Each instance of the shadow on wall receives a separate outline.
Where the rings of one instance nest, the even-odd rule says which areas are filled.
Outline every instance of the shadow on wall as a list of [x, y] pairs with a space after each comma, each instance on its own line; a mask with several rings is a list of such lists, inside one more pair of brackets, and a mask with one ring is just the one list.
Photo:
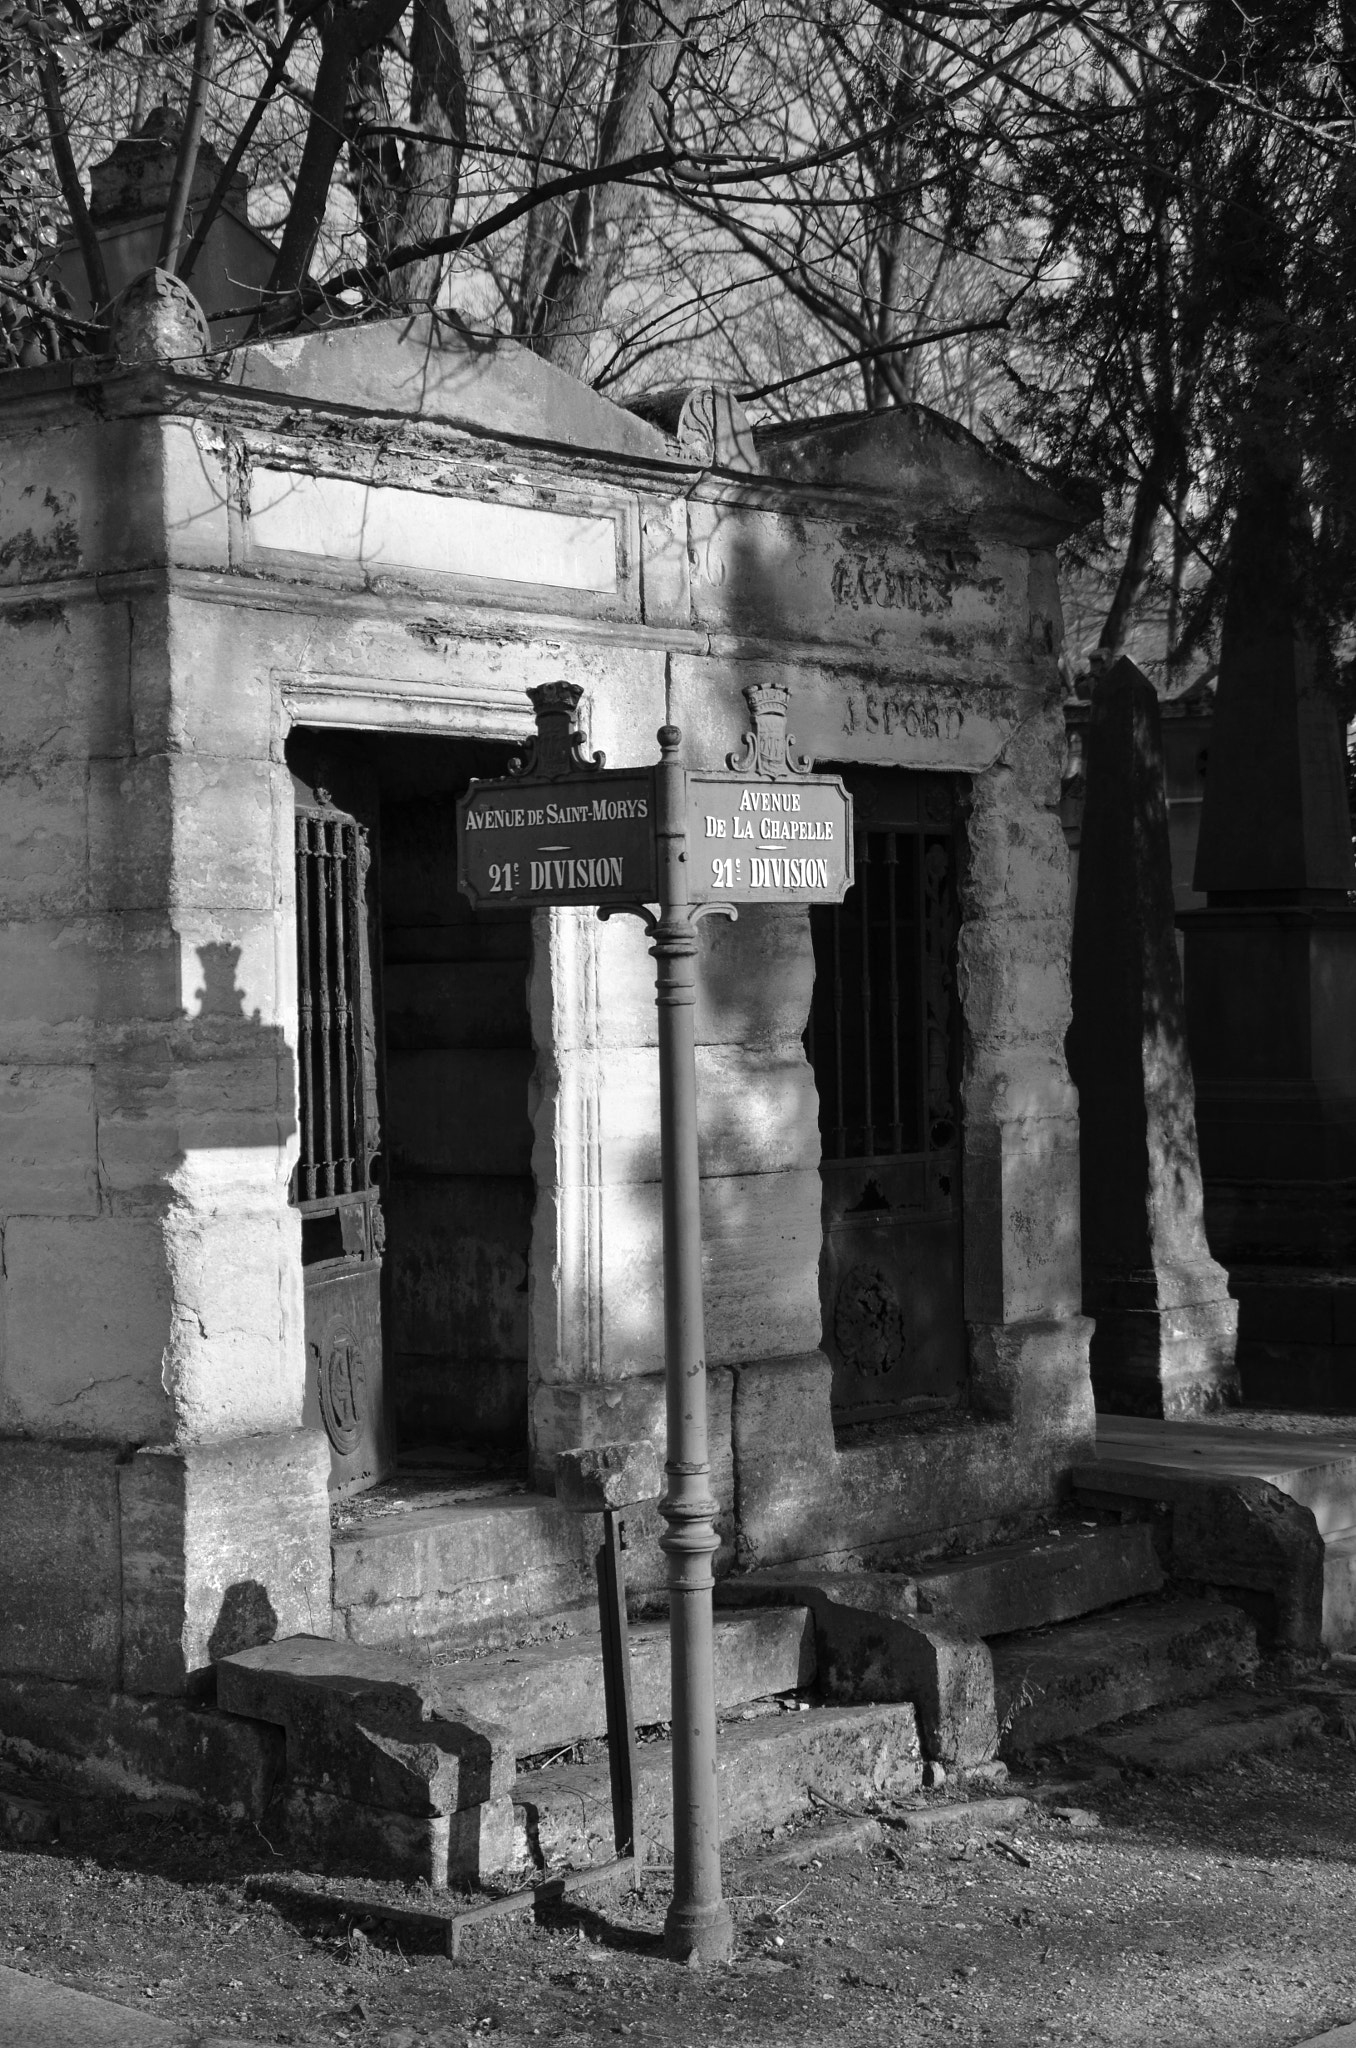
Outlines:
[[[12, 1147], [3, 1199], [5, 1355], [0, 1430], [90, 1437], [122, 1444], [160, 1444], [211, 1395], [209, 1376], [224, 1388], [262, 1382], [279, 1344], [276, 1206], [278, 1177], [297, 1124], [293, 1052], [281, 1026], [262, 1023], [240, 985], [241, 946], [165, 932], [162, 943], [109, 963], [107, 974], [143, 976], [138, 1002], [151, 1023], [131, 1041], [101, 1046], [91, 1072], [39, 1070], [29, 1085], [31, 1133]], [[83, 1097], [69, 1116], [70, 1150], [54, 1149], [46, 1097], [70, 1103], [78, 1085]], [[214, 1202], [216, 1185], [232, 1189], [229, 1205]], [[258, 1192], [252, 1216], [245, 1207], [251, 1182]]]
[[271, 1642], [278, 1636], [279, 1619], [266, 1589], [258, 1580], [237, 1581], [225, 1589], [219, 1613], [208, 1640], [208, 1657], [213, 1664], [224, 1657]]

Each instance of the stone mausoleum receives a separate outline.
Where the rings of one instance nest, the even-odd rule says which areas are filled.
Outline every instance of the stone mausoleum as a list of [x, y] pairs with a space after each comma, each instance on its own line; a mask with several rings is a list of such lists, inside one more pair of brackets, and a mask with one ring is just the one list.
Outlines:
[[[577, 683], [584, 740], [614, 767], [653, 762], [659, 725], [678, 724], [688, 766], [721, 768], [750, 726], [749, 691], [788, 691], [795, 747], [854, 794], [857, 884], [841, 909], [760, 909], [702, 926], [697, 1019], [710, 1398], [722, 1574], [945, 1557], [1029, 1531], [1057, 1502], [1094, 1429], [1079, 1281], [1077, 1108], [1067, 1076], [1069, 884], [1059, 805], [1064, 738], [1054, 549], [1073, 515], [958, 428], [919, 408], [753, 431], [730, 397], [701, 388], [622, 408], [512, 347], [424, 317], [198, 353], [189, 318], [174, 361], [125, 321], [122, 356], [52, 364], [0, 378], [0, 1516], [0, 1733], [14, 1755], [92, 1758], [112, 1781], [208, 1793], [249, 1808], [264, 1765], [214, 1699], [214, 1666], [297, 1637], [365, 1648], [498, 1640], [587, 1600], [594, 1538], [552, 1498], [562, 1448], [663, 1434], [654, 972], [641, 926], [580, 911], [471, 913], [457, 886], [454, 804], [472, 776], [498, 775], [531, 732], [530, 685]], [[629, 1571], [640, 1598], [662, 1580], [653, 1508], [633, 1528]]]

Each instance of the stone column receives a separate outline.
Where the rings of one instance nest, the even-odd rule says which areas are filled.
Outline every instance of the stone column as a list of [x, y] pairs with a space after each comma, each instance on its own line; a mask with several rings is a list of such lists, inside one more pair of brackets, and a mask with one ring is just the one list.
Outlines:
[[1207, 907], [1183, 913], [1187, 1014], [1211, 1242], [1227, 1264], [1240, 1307], [1238, 1360], [1244, 1398], [1270, 1405], [1356, 1412], [1356, 968], [1356, 885], [1339, 713], [1306, 628], [1302, 564], [1308, 545], [1296, 482], [1265, 472], [1256, 475], [1236, 517], [1195, 879]]
[[[14, 1081], [0, 1125], [0, 1546], [13, 1561], [0, 1633], [0, 1672], [136, 1693], [188, 1694], [206, 1683], [213, 1655], [276, 1635], [329, 1629], [326, 1446], [300, 1430], [303, 1365], [298, 1228], [286, 1192], [296, 1141], [293, 1069], [294, 974], [286, 940], [291, 884], [290, 803], [268, 673], [245, 668], [222, 573], [229, 567], [226, 464], [219, 440], [196, 419], [156, 416], [141, 390], [124, 418], [114, 377], [99, 413], [51, 406], [30, 433], [7, 421], [0, 555], [40, 587], [0, 595], [6, 674], [0, 741], [5, 790], [0, 878], [0, 1028]], [[29, 504], [41, 506], [53, 551], [7, 549]]]
[[995, 763], [971, 782], [958, 977], [965, 1018], [964, 1109], [965, 1301], [976, 1409], [1017, 1426], [1030, 1467], [1030, 1499], [1087, 1449], [1094, 1424], [1087, 1360], [1089, 1325], [1080, 1313], [1077, 1104], [1065, 1065], [1064, 1039], [1069, 1013], [1068, 954], [1069, 914], [1068, 858], [1058, 809], [1064, 726], [1054, 684], [1046, 705], [1018, 728]]
[[1080, 1103], [1083, 1306], [1095, 1319], [1090, 1363], [1097, 1405], [1114, 1413], [1180, 1416], [1236, 1403], [1237, 1308], [1206, 1240], [1191, 1072], [1178, 956], [1159, 709], [1153, 686], [1132, 661], [1123, 658], [1094, 687], [1084, 741], [1086, 790], [1072, 949], [1072, 1019], [1067, 1052]]

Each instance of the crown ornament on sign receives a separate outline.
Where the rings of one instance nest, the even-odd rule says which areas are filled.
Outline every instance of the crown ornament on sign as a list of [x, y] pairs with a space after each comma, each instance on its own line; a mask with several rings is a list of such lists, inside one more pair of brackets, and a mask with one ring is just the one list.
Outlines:
[[812, 758], [794, 754], [795, 738], [787, 729], [791, 691], [780, 683], [747, 686], [743, 693], [753, 721], [752, 729], [744, 734], [740, 748], [727, 755], [727, 767], [740, 773], [761, 775], [773, 779], [809, 775], [813, 768]]
[[509, 774], [516, 777], [534, 776], [547, 779], [579, 772], [597, 772], [606, 765], [603, 751], [585, 754], [583, 734], [575, 727], [575, 715], [583, 693], [582, 687], [560, 679], [527, 689], [537, 721], [537, 732], [523, 756], [509, 759]]

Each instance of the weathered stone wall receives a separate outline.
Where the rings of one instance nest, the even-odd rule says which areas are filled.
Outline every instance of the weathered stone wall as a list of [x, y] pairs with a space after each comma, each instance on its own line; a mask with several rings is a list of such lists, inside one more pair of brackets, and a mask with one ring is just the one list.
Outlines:
[[[302, 1626], [329, 1604], [324, 1462], [298, 1434], [303, 1372], [297, 1223], [285, 1200], [296, 1125], [293, 1103], [294, 968], [280, 938], [280, 910], [290, 883], [291, 792], [272, 756], [277, 717], [267, 683], [234, 674], [229, 612], [185, 598], [166, 582], [165, 553], [200, 568], [226, 562], [226, 482], [219, 447], [190, 423], [138, 417], [103, 422], [74, 409], [16, 422], [6, 444], [0, 528], [0, 891], [0, 1059], [6, 1071], [0, 1157], [0, 1427], [21, 1464], [24, 1438], [100, 1446], [66, 1464], [65, 1488], [117, 1508], [59, 1518], [50, 1531], [49, 1585], [78, 1584], [97, 1522], [98, 1573], [125, 1596], [108, 1603], [98, 1654], [44, 1645], [41, 1615], [26, 1636], [21, 1668], [131, 1683], [137, 1600], [155, 1607], [158, 1650], [137, 1681], [143, 1690], [180, 1689], [205, 1665], [212, 1631]], [[162, 1446], [177, 1497], [146, 1519], [142, 1458]], [[4, 1489], [0, 1512], [16, 1531], [33, 1501], [19, 1482]], [[227, 1448], [244, 1437], [253, 1482], [242, 1492]], [[296, 1546], [299, 1500], [309, 1502], [310, 1533]]]

